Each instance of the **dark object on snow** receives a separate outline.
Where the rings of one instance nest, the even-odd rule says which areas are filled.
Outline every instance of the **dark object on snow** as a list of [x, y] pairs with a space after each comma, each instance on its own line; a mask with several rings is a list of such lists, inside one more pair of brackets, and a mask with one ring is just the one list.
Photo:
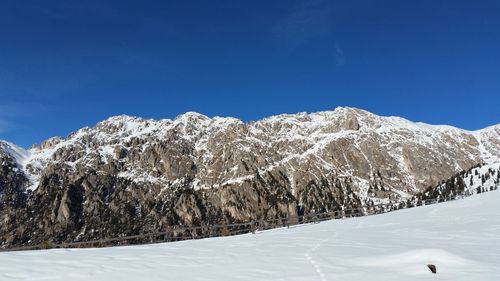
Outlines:
[[429, 269], [430, 269], [433, 274], [436, 274], [437, 273], [437, 269], [435, 265], [431, 264], [429, 264], [427, 265]]
[[300, 223], [303, 221], [305, 210], [304, 206], [300, 205], [297, 205], [296, 208], [299, 224]]

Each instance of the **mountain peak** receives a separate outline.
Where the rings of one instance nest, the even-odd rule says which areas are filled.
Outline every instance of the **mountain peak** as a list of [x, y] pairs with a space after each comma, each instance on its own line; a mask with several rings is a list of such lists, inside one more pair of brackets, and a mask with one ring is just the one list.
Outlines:
[[118, 115], [110, 117], [98, 123], [99, 124], [115, 124], [120, 125], [126, 123], [133, 122], [140, 122], [146, 119], [139, 117], [122, 114], [123, 115]]
[[201, 120], [205, 121], [211, 119], [208, 117], [200, 113], [192, 111], [188, 111], [188, 112], [179, 115], [174, 119], [177, 120], [190, 120], [194, 121], [197, 120]]

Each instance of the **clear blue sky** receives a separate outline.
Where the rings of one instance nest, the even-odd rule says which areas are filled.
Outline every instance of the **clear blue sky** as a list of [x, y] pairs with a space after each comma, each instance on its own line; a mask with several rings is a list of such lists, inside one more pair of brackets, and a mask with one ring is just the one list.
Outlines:
[[398, 115], [412, 120], [438, 124], [449, 124], [468, 129], [476, 129], [500, 122], [500, 1], [381, 0], [309, 1], [233, 1], [136, 1], [120, 0], [56, 1], [2, 0], [0, 5], [0, 137], [27, 147], [55, 135], [65, 136], [72, 131], [114, 115], [126, 114], [150, 118], [170, 118], [187, 111], [197, 111], [210, 116], [232, 116], [248, 121], [275, 114], [327, 110], [340, 106], [359, 107], [381, 115]]

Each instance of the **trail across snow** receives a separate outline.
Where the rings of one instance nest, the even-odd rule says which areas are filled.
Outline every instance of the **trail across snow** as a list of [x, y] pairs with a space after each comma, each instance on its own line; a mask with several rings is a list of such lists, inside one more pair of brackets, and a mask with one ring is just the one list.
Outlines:
[[[253, 280], [321, 281], [332, 280], [364, 280], [371, 281], [384, 280], [500, 280], [500, 190], [477, 195], [461, 200], [394, 212], [382, 215], [324, 222], [319, 224], [294, 227], [238, 236], [152, 245], [120, 247], [99, 249], [64, 249], [22, 252], [0, 253], [0, 280], [163, 280], [212, 280], [216, 281]], [[436, 264], [438, 273], [433, 276], [427, 267], [429, 263]]]

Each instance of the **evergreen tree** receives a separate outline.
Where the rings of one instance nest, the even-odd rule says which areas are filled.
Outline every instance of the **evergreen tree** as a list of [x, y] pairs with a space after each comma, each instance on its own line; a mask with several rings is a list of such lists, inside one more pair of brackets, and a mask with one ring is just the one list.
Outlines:
[[456, 190], [458, 195], [459, 194], [463, 194], [465, 192], [466, 188], [465, 182], [464, 182], [463, 178], [459, 176], [458, 178], [457, 176]]

